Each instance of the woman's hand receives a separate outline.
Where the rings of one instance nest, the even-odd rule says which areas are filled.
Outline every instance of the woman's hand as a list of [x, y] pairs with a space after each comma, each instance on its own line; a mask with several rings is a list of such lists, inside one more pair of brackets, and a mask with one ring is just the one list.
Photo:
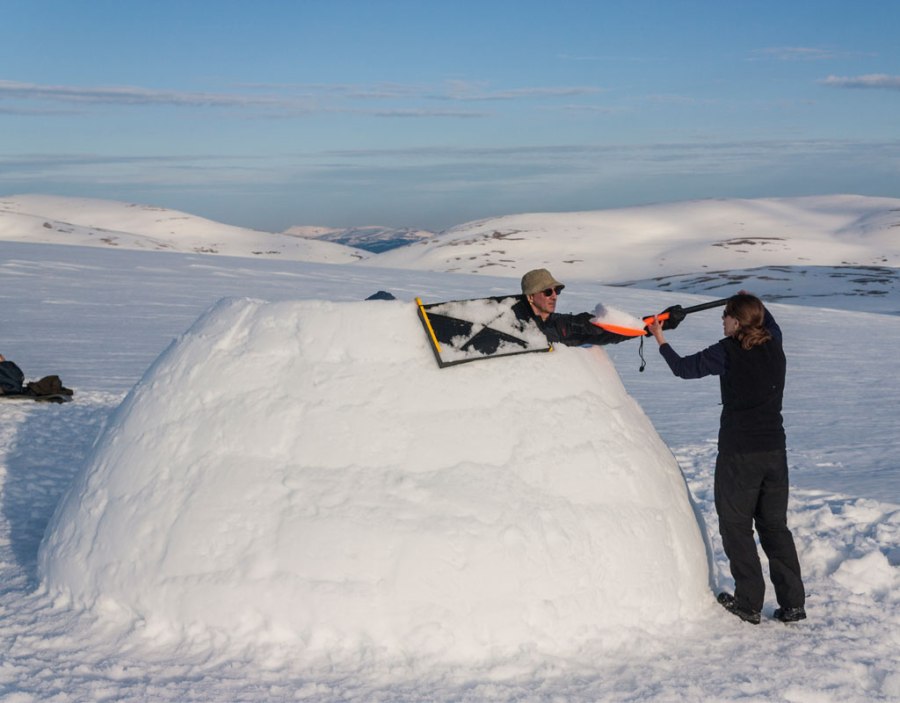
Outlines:
[[663, 328], [663, 321], [659, 320], [655, 314], [652, 322], [647, 325], [647, 329], [654, 337], [660, 346], [663, 344], [667, 343], [664, 336], [662, 326]]

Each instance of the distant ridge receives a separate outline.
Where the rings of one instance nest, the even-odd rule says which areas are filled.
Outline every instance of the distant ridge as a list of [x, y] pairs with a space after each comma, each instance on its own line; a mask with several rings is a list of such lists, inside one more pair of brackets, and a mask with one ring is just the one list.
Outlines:
[[183, 212], [160, 207], [108, 200], [41, 195], [14, 195], [0, 198], [0, 240], [204, 254], [215, 254], [244, 257], [289, 259], [318, 263], [351, 263], [370, 256], [368, 252], [328, 242], [248, 229], [220, 223]]
[[814, 295], [821, 306], [900, 314], [900, 199], [847, 195], [834, 195], [788, 198], [702, 200], [585, 212], [531, 213], [490, 218], [462, 224], [440, 233], [374, 226], [343, 229], [300, 225], [278, 234], [231, 226], [166, 208], [104, 200], [38, 195], [0, 197], [0, 240], [260, 258], [519, 278], [529, 268], [548, 267], [564, 282], [583, 280], [611, 285], [719, 296], [742, 286], [772, 300], [790, 301], [799, 294]]
[[900, 266], [900, 199], [845, 195], [793, 198], [704, 200], [585, 212], [519, 214], [486, 219], [459, 225], [420, 243], [387, 252], [370, 261], [373, 265], [448, 272], [517, 276], [534, 267], [550, 267], [556, 276], [616, 283], [717, 270], [748, 269], [763, 266]]

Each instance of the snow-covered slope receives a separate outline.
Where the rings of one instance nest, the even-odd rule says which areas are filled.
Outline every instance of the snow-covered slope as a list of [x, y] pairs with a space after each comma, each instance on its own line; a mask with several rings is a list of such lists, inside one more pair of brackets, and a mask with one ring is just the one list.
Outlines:
[[747, 200], [704, 200], [589, 212], [518, 214], [466, 223], [418, 244], [386, 252], [367, 262], [373, 265], [450, 272], [517, 276], [532, 268], [547, 266], [560, 280], [583, 279], [614, 283], [712, 270], [746, 269], [763, 266], [819, 265], [900, 266], [900, 199], [836, 195], [815, 197]]
[[224, 224], [170, 209], [115, 201], [40, 195], [16, 195], [0, 198], [0, 240], [112, 247], [161, 251], [187, 252], [247, 257], [278, 258], [321, 263], [349, 263], [369, 256], [368, 252], [328, 242], [242, 228]]
[[726, 296], [741, 288], [751, 291], [769, 301], [800, 302], [823, 307], [900, 315], [900, 269], [886, 266], [764, 266], [750, 269], [705, 270], [698, 273], [662, 276], [618, 284], [638, 288], [716, 296]]
[[[891, 367], [900, 338], [900, 316], [819, 309], [802, 298], [771, 306], [784, 332], [789, 368], [785, 405], [792, 483], [789, 522], [798, 546], [809, 595], [807, 622], [790, 628], [770, 619], [775, 603], [770, 591], [761, 626], [748, 626], [713, 604], [706, 617], [665, 633], [663, 628], [607, 632], [569, 657], [550, 656], [525, 648], [509, 657], [491, 656], [465, 666], [422, 666], [419, 659], [387, 668], [368, 656], [349, 666], [306, 666], [293, 639], [230, 653], [224, 639], [177, 637], [153, 620], [131, 620], [113, 607], [94, 617], [55, 600], [39, 584], [37, 550], [56, 505], [95, 453], [97, 435], [119, 423], [116, 407], [164, 349], [223, 296], [273, 301], [360, 301], [379, 288], [390, 290], [413, 311], [415, 294], [431, 302], [509, 292], [518, 285], [514, 278], [187, 254], [0, 242], [1, 353], [21, 363], [29, 379], [56, 372], [76, 391], [75, 402], [59, 406], [0, 402], [0, 694], [2, 703], [120, 701], [253, 703], [264, 701], [435, 703], [532, 701], [665, 703], [694, 701], [894, 703], [900, 699], [900, 662], [896, 655], [900, 622], [900, 447], [895, 409], [900, 380]], [[720, 393], [716, 379], [687, 382], [674, 378], [657, 351], [645, 346], [646, 369], [640, 373], [638, 340], [604, 348], [626, 388], [676, 457], [713, 540], [716, 588], [733, 587], [717, 530], [713, 485]], [[224, 425], [239, 426], [252, 402], [204, 403], [269, 385], [290, 357], [280, 315], [274, 326], [259, 326], [253, 355], [241, 356], [239, 339], [218, 337], [207, 358], [215, 364], [229, 357], [239, 373], [210, 382], [193, 402], [207, 419], [221, 412]], [[679, 293], [608, 287], [584, 279], [568, 287], [560, 300], [565, 312], [589, 311], [599, 300], [639, 315], [708, 299]], [[331, 408], [333, 428], [354, 419], [352, 440], [387, 444], [419, 427], [419, 418], [393, 426], [389, 437], [375, 431], [394, 388], [365, 383], [346, 415]], [[545, 424], [569, 413], [586, 416], [609, 393], [600, 363], [585, 369], [585, 393], [568, 407], [548, 391], [534, 407], [521, 436], [531, 448], [542, 443]], [[478, 364], [507, 382], [503, 392], [515, 402], [536, 393], [500, 359], [438, 370], [417, 332], [420, 360], [453, 382], [453, 397], [502, 385], [489, 376], [467, 380]], [[698, 350], [721, 336], [718, 309], [689, 316], [668, 338], [682, 354]], [[278, 442], [265, 447], [255, 431], [247, 434], [246, 451], [277, 456], [304, 426], [278, 433], [253, 421], [265, 440], [278, 434]], [[260, 577], [249, 606], [270, 607], [265, 600], [282, 583], [262, 560], [241, 578]], [[612, 433], [616, 428], [603, 424], [563, 435], [568, 454]], [[482, 458], [490, 451], [491, 439], [480, 426], [477, 434], [450, 445], [450, 451]], [[337, 482], [322, 510], [323, 548], [331, 547], [324, 513], [347, 508]], [[326, 334], [305, 344], [303, 353], [324, 357], [343, 347]], [[373, 499], [391, 491], [415, 503], [414, 482], [373, 485]], [[159, 413], [154, 426], [169, 420], [172, 436], [186, 440], [185, 451], [196, 451], [176, 417]], [[256, 356], [277, 362], [262, 380], [243, 372]], [[393, 324], [365, 328], [366, 336], [388, 345], [396, 332]], [[360, 331], [341, 317], [332, 318], [337, 338], [355, 338]], [[448, 471], [442, 494], [462, 494], [472, 489]], [[358, 627], [380, 631], [380, 609], [363, 612]], [[485, 473], [516, 472], [515, 462], [500, 454]], [[279, 390], [309, 410], [311, 401], [288, 381]], [[350, 383], [336, 353], [328, 384]], [[295, 417], [289, 403], [272, 411], [273, 424]], [[566, 470], [565, 456], [547, 465], [554, 480]], [[180, 528], [161, 519], [151, 525], [169, 536]], [[622, 458], [648, 450], [635, 438]], [[804, 277], [781, 282], [802, 294]], [[348, 360], [366, 355], [365, 345], [350, 347]], [[554, 354], [536, 354], [531, 361], [556, 364]], [[338, 459], [348, 448], [335, 442], [330, 458]], [[547, 531], [540, 539], [567, 539], [569, 534]], [[545, 505], [535, 505], [533, 520], [540, 523]], [[372, 418], [358, 422], [371, 398]], [[247, 493], [250, 508], [264, 495]], [[217, 523], [227, 533], [227, 509]], [[186, 512], [214, 511], [209, 503]], [[562, 360], [588, 352], [574, 348]], [[253, 514], [260, 523], [276, 515]], [[224, 453], [211, 443], [212, 459]], [[190, 563], [179, 578], [189, 580]]]

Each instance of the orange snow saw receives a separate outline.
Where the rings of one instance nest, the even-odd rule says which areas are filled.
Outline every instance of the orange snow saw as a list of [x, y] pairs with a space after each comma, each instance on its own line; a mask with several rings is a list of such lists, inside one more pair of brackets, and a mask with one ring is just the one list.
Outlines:
[[[653, 322], [654, 316], [650, 315], [642, 318], [645, 327], [640, 328], [630, 327], [602, 322], [596, 322], [592, 321], [593, 324], [607, 331], [624, 336], [634, 337], [643, 336], [647, 333], [647, 326]], [[725, 305], [730, 299], [726, 298], [692, 306], [683, 308], [683, 312], [687, 314]], [[670, 315], [668, 312], [662, 312], [654, 317], [662, 321], [669, 319]]]

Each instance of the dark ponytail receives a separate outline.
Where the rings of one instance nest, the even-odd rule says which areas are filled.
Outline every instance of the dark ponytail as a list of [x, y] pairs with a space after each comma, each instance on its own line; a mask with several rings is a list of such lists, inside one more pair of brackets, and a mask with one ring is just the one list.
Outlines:
[[765, 308], [761, 300], [754, 295], [740, 293], [731, 297], [728, 301], [725, 308], [725, 314], [735, 319], [740, 327], [734, 336], [741, 344], [742, 348], [747, 349], [763, 344], [771, 339], [772, 335], [765, 326]]

